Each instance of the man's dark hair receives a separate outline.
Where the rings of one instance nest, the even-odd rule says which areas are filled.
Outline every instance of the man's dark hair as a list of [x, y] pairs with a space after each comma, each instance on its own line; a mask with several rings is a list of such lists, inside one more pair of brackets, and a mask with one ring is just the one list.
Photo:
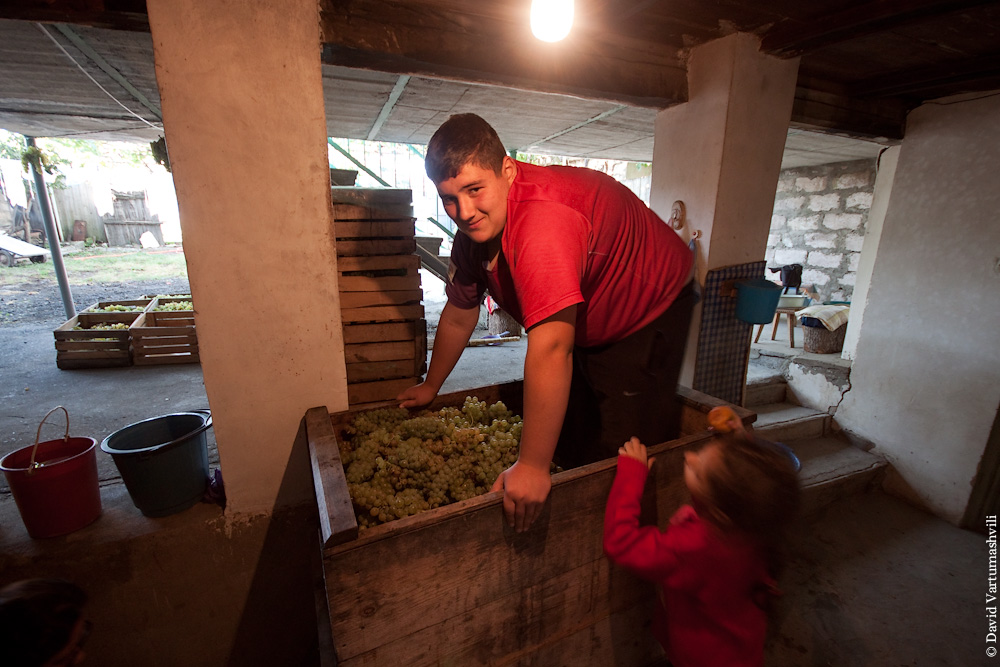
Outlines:
[[10, 667], [39, 667], [65, 648], [71, 637], [74, 627], [82, 616], [87, 594], [75, 584], [60, 579], [40, 578], [17, 581], [0, 589], [0, 650], [3, 658], [3, 665]]
[[469, 163], [500, 175], [504, 159], [507, 155], [503, 144], [493, 127], [477, 114], [466, 113], [453, 115], [440, 126], [429, 141], [425, 161], [425, 169], [428, 176], [436, 185], [455, 176], [465, 165]]

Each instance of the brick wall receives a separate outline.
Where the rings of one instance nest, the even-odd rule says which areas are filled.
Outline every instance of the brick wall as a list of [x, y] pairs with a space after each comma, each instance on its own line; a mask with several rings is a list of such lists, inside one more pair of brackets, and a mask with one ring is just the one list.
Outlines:
[[[876, 161], [866, 159], [820, 166], [789, 169], [781, 172], [777, 189], [765, 259], [770, 269], [790, 264], [801, 264], [803, 268], [802, 282], [805, 287], [813, 286], [823, 300], [851, 300], [872, 198]], [[778, 281], [779, 275], [768, 272], [766, 277]]]

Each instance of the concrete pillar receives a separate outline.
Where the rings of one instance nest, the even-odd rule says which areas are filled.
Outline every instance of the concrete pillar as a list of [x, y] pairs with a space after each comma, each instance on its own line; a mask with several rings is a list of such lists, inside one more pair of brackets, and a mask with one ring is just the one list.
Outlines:
[[231, 513], [257, 513], [307, 501], [312, 493], [308, 464], [300, 441], [293, 458], [293, 444], [307, 408], [322, 405], [336, 411], [348, 407], [336, 255], [330, 220], [330, 193], [321, 69], [318, 7], [315, 0], [257, 3], [234, 0], [151, 0], [147, 2], [166, 139], [177, 194], [203, 370]]
[[841, 355], [843, 359], [854, 361], [868, 299], [868, 293], [882, 235], [883, 225], [891, 194], [900, 150], [900, 146], [894, 146], [883, 151], [879, 157], [873, 195], [872, 205], [868, 216], [864, 241], [857, 271], [855, 287], [852, 294], [850, 316], [845, 334], [845, 341]]
[[[687, 223], [680, 233], [687, 242], [697, 229], [696, 277], [702, 284], [709, 269], [761, 260], [764, 256], [783, 150], [794, 98], [799, 59], [782, 60], [759, 53], [759, 40], [749, 34], [734, 34], [692, 49], [688, 68], [689, 102], [663, 110], [657, 115], [650, 203], [655, 212], [667, 220], [674, 200], [685, 202]], [[701, 318], [698, 308], [693, 321], [680, 382], [688, 387], [692, 384]]]

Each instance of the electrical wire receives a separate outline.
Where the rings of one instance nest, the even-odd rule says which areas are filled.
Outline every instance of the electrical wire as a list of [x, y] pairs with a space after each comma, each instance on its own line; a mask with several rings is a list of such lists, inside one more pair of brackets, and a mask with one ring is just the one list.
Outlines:
[[163, 128], [152, 123], [133, 111], [120, 101], [111, 93], [100, 84], [90, 73], [86, 71], [58, 41], [52, 36], [42, 24], [36, 22], [36, 25], [57, 47], [71, 62], [75, 65], [103, 92], [127, 112], [147, 125], [152, 128], [162, 132]]

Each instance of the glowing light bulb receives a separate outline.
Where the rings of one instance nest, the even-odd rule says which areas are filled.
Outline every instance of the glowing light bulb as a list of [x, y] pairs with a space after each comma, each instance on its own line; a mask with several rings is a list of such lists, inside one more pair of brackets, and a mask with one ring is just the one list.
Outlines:
[[530, 26], [535, 37], [543, 41], [554, 42], [564, 39], [568, 34], [572, 26], [574, 11], [574, 0], [532, 0], [530, 16]]

